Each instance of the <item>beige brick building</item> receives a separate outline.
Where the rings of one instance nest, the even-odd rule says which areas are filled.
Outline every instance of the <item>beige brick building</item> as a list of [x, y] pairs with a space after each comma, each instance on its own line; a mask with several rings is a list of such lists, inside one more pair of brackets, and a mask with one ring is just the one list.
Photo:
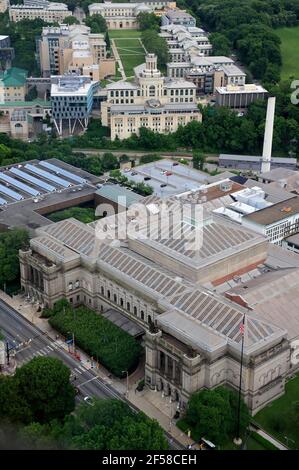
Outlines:
[[38, 18], [43, 20], [48, 23], [53, 23], [55, 22], [62, 23], [65, 18], [72, 15], [72, 12], [68, 8], [66, 4], [62, 3], [50, 2], [46, 0], [24, 0], [24, 5], [11, 5], [9, 8], [9, 15], [10, 21], [18, 22], [24, 19], [34, 20]]
[[100, 80], [106, 76], [115, 74], [115, 59], [107, 57], [106, 43], [103, 34], [98, 34], [90, 33], [90, 28], [83, 25], [73, 25], [69, 26], [63, 24], [58, 27], [47, 27], [43, 28], [42, 35], [38, 43], [39, 57], [41, 72], [44, 77], [48, 77], [55, 74], [75, 73], [91, 77], [94, 80]]
[[116, 138], [123, 139], [130, 137], [134, 133], [138, 133], [140, 128], [144, 127], [162, 133], [175, 132], [180, 125], [185, 125], [193, 120], [201, 121], [201, 114], [196, 103], [196, 87], [193, 83], [182, 80], [173, 80], [165, 79], [157, 68], [157, 57], [153, 54], [146, 54], [146, 63], [135, 68], [135, 82], [126, 82], [120, 81], [107, 86], [107, 101], [102, 104], [101, 111], [103, 125], [111, 127], [111, 140]]

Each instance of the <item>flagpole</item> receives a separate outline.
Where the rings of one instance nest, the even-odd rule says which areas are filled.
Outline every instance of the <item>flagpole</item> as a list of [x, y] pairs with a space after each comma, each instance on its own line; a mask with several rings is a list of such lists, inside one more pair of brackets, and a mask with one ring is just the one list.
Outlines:
[[240, 419], [241, 397], [242, 381], [243, 359], [244, 348], [245, 326], [245, 314], [244, 312], [242, 323], [240, 327], [240, 329], [242, 336], [241, 350], [240, 371], [239, 387], [238, 400], [237, 420], [236, 425], [236, 436], [234, 440], [235, 444], [240, 445], [242, 444], [242, 440], [240, 436]]

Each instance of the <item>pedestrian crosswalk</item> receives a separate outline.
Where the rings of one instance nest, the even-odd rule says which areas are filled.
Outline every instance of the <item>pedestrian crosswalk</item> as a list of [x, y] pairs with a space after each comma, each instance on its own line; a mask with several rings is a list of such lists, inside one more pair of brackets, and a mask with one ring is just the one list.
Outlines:
[[79, 374], [79, 375], [82, 374], [84, 372], [86, 372], [86, 370], [83, 366], [79, 366], [75, 368], [74, 367], [73, 372], [76, 374], [74, 375]]
[[60, 346], [55, 342], [50, 345], [44, 347], [39, 350], [30, 353], [25, 355], [27, 356], [22, 358], [20, 357], [17, 358], [18, 365], [21, 365], [31, 360], [36, 357], [40, 357], [49, 355], [50, 354], [56, 349]]

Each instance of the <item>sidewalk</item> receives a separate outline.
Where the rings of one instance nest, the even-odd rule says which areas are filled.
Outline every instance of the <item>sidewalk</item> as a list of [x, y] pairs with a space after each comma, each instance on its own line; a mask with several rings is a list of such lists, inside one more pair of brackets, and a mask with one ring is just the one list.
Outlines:
[[[120, 380], [114, 377], [102, 366], [97, 367], [97, 373], [99, 377], [104, 383], [108, 384], [125, 397], [127, 395], [128, 402], [130, 402], [151, 418], [156, 419], [164, 430], [185, 447], [194, 442], [176, 426], [172, 419], [171, 419], [175, 412], [175, 402], [171, 403], [167, 397], [162, 398], [161, 393], [146, 389], [141, 392], [135, 392], [138, 383], [144, 376], [144, 364], [142, 362], [130, 377], [129, 375], [129, 389], [127, 394], [127, 379]], [[0, 298], [17, 311], [34, 325], [44, 332], [62, 348], [68, 352], [69, 349], [64, 339], [51, 327], [46, 319], [40, 318], [40, 314], [37, 310], [37, 305], [29, 303], [24, 296], [17, 295], [12, 298], [0, 290]], [[78, 348], [76, 348], [80, 358], [78, 362], [88, 370], [94, 367], [95, 363], [88, 355]], [[199, 446], [193, 446], [193, 449], [199, 449]]]

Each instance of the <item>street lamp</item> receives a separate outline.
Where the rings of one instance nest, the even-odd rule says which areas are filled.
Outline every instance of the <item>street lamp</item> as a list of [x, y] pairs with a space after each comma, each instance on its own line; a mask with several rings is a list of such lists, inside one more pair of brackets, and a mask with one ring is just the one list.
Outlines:
[[128, 399], [129, 389], [129, 377], [127, 369], [126, 371], [122, 371], [122, 373], [126, 373], [126, 379], [127, 377], [126, 384], [126, 388], [127, 386], [126, 391], [126, 396]]

